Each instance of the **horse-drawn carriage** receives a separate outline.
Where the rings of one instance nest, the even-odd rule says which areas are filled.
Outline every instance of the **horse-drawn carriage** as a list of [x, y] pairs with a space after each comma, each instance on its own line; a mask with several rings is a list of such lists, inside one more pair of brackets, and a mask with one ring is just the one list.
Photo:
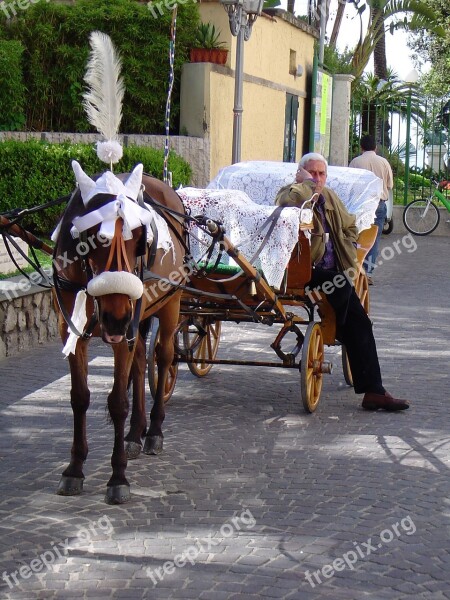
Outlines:
[[[60, 331], [71, 372], [71, 402], [74, 419], [74, 434], [70, 461], [61, 478], [57, 492], [62, 495], [80, 494], [84, 485], [83, 464], [87, 456], [86, 415], [90, 400], [88, 384], [88, 343], [91, 336], [99, 336], [112, 347], [114, 355], [114, 379], [107, 406], [114, 426], [114, 445], [111, 459], [112, 475], [107, 485], [106, 502], [120, 504], [131, 498], [126, 475], [127, 458], [134, 458], [142, 451], [154, 455], [162, 451], [165, 404], [174, 389], [178, 364], [184, 360], [195, 375], [205, 376], [215, 362], [229, 362], [217, 358], [221, 321], [257, 323], [282, 326], [271, 346], [279, 359], [278, 366], [301, 370], [302, 401], [307, 411], [312, 412], [319, 402], [323, 374], [332, 369], [324, 356], [324, 344], [335, 344], [334, 314], [323, 297], [310, 299], [303, 288], [310, 276], [308, 224], [302, 221], [303, 210], [273, 207], [276, 190], [294, 179], [295, 164], [257, 163], [235, 165], [220, 173], [208, 190], [179, 189], [179, 197], [169, 185], [142, 173], [142, 165], [137, 165], [130, 174], [113, 175], [112, 164], [119, 161], [122, 151], [116, 137], [120, 120], [123, 91], [118, 60], [109, 38], [96, 31], [91, 36], [92, 54], [85, 79], [91, 89], [84, 96], [89, 119], [107, 140], [97, 145], [97, 154], [111, 169], [91, 179], [75, 161], [73, 167], [78, 186], [70, 197], [54, 237], [53, 250], [20, 227], [20, 220], [28, 211], [0, 215], [0, 231], [9, 242], [14, 233], [32, 245], [53, 254], [53, 283], [55, 303], [59, 310]], [[346, 170], [340, 180], [342, 189], [336, 189], [351, 211], [357, 213], [360, 230], [359, 261], [371, 245], [369, 229], [376, 209], [380, 181], [367, 172]], [[147, 367], [154, 400], [148, 428], [145, 405], [145, 373]], [[361, 300], [368, 309], [367, 282], [361, 268], [356, 283]], [[129, 433], [125, 436], [129, 390], [133, 399]], [[159, 318], [159, 327], [154, 329], [146, 355], [146, 342], [153, 317]], [[295, 337], [294, 349], [287, 351], [282, 345], [289, 334]], [[352, 379], [345, 359], [347, 381]], [[337, 174], [330, 168], [330, 184]], [[273, 364], [242, 361], [246, 365]], [[252, 201], [260, 199], [267, 203], [261, 206]], [[223, 192], [224, 180], [229, 191]]]
[[[207, 375], [214, 364], [230, 364], [251, 366], [292, 368], [299, 369], [302, 402], [306, 412], [314, 412], [320, 400], [323, 374], [331, 372], [331, 364], [325, 358], [325, 346], [336, 344], [335, 314], [323, 295], [310, 295], [304, 289], [311, 276], [309, 226], [301, 221], [302, 211], [296, 208], [277, 208], [272, 204], [277, 191], [284, 183], [294, 180], [296, 165], [291, 163], [243, 163], [229, 168], [234, 177], [228, 179], [229, 190], [218, 187], [227, 174], [227, 168], [204, 190], [188, 188], [177, 191], [189, 216], [188, 224], [191, 255], [183, 270], [188, 276], [187, 282], [173, 281], [173, 272], [180, 267], [180, 253], [184, 250], [176, 238], [178, 261], [158, 274], [158, 269], [143, 274], [143, 280], [153, 282], [153, 296], [157, 303], [173, 292], [181, 293], [180, 311], [175, 333], [175, 354], [170, 354], [167, 376], [160, 382], [161, 330], [165, 338], [163, 347], [167, 348], [167, 334], [175, 328], [167, 319], [167, 306], [160, 315], [156, 309], [148, 309], [148, 316], [155, 314], [160, 318], [151, 325], [144, 308], [139, 306], [139, 291], [134, 296], [134, 315], [142, 311], [139, 318], [141, 325], [134, 323], [135, 353], [137, 357], [147, 349], [148, 380], [155, 401], [151, 421], [158, 426], [146, 440], [144, 453], [158, 453], [162, 448], [163, 407], [174, 391], [179, 363], [186, 363], [193, 374], [199, 377]], [[376, 232], [371, 225], [379, 192], [379, 180], [369, 172], [330, 167], [330, 180], [335, 190], [356, 214], [360, 232], [357, 254], [360, 269], [354, 284], [365, 310], [369, 309], [367, 279], [361, 264], [371, 246]], [[222, 322], [242, 323], [247, 322], [280, 326], [271, 347], [279, 360], [271, 362], [218, 358]], [[69, 339], [79, 346], [69, 358], [73, 371], [86, 373], [87, 357], [85, 347], [91, 335], [97, 333], [100, 318], [93, 304], [101, 304], [90, 281], [87, 285], [88, 294], [87, 313], [92, 312], [94, 322], [82, 322], [80, 339], [74, 316], [64, 307], [68, 297], [81, 289], [56, 275], [55, 291]], [[116, 374], [122, 370], [134, 392], [130, 434], [125, 438], [128, 458], [134, 458], [141, 450], [140, 440], [146, 431], [142, 368], [126, 367], [132, 354], [118, 352], [120, 368], [116, 365]], [[144, 184], [163, 218], [179, 226], [181, 203], [177, 205], [174, 192], [160, 182], [144, 176]], [[125, 249], [123, 238], [116, 229], [106, 253], [109, 263], [113, 252], [124, 258], [123, 269], [136, 272], [138, 242], [131, 253]], [[267, 187], [263, 197], [267, 204], [257, 204], [241, 189], [246, 187], [255, 196], [247, 182], [271, 172], [271, 187]], [[75, 475], [64, 475], [58, 491], [62, 494], [80, 493], [82, 486], [82, 471]], [[107, 501], [119, 503], [128, 499], [126, 484], [108, 487]], [[106, 311], [104, 299], [124, 294], [130, 284], [128, 280], [111, 294], [100, 292], [103, 315]], [[344, 347], [342, 358], [345, 381], [351, 385], [351, 374]], [[31, 245], [42, 246], [34, 237], [24, 233], [14, 224], [12, 231], [28, 240]], [[166, 292], [154, 297], [155, 283], [164, 282]], [[115, 343], [114, 329], [103, 336], [105, 341]], [[11, 231], [8, 219], [2, 216], [3, 232]], [[80, 194], [88, 193], [91, 183], [83, 181]], [[68, 248], [60, 240], [58, 252], [66, 254]], [[125, 268], [125, 255], [136, 263]], [[283, 344], [293, 338], [293, 347], [287, 350]], [[86, 384], [72, 377], [73, 387]], [[65, 229], [76, 213], [70, 212]], [[144, 252], [147, 256], [153, 250], [148, 246]], [[127, 389], [123, 377], [119, 387]], [[118, 176], [129, 186], [126, 176]], [[101, 202], [96, 209], [103, 211]]]

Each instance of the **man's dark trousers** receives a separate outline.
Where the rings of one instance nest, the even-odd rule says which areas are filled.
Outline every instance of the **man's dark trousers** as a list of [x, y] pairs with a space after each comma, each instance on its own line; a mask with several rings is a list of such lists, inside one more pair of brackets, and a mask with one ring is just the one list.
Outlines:
[[312, 272], [312, 277], [310, 281], [305, 287], [306, 291], [317, 289], [322, 290], [323, 283], [328, 282], [334, 285], [325, 286], [327, 290], [331, 287], [331, 292], [326, 294], [322, 291], [322, 295], [327, 298], [336, 315], [337, 339], [346, 347], [353, 379], [354, 389], [356, 393], [374, 392], [379, 394], [384, 392], [375, 341], [372, 328], [372, 324], [363, 307], [353, 287], [347, 279], [342, 286], [343, 274], [336, 271], [315, 267]]

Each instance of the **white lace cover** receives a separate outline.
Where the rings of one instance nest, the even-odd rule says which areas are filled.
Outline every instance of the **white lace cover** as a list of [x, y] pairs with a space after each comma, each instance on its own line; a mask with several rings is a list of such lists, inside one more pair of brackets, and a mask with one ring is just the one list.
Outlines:
[[[249, 161], [235, 164], [221, 170], [214, 180], [208, 185], [208, 189], [233, 189], [245, 191], [254, 203], [272, 206], [280, 188], [294, 181], [297, 168], [297, 163], [290, 163], [263, 161]], [[364, 169], [328, 166], [327, 186], [337, 193], [349, 212], [355, 214], [358, 231], [369, 228], [374, 221], [375, 212], [382, 192], [382, 181], [371, 172]]]
[[[255, 203], [244, 192], [237, 190], [206, 190], [194, 188], [183, 188], [177, 191], [184, 205], [190, 212], [191, 216], [203, 215], [223, 223], [226, 233], [232, 244], [236, 246], [248, 260], [257, 252], [268, 230], [269, 224], [260, 232], [261, 227], [276, 208], [272, 206], [262, 206]], [[254, 264], [262, 270], [269, 285], [275, 288], [280, 288], [284, 273], [298, 238], [300, 222], [300, 209], [284, 207], [271, 234]], [[198, 261], [202, 259], [210, 244], [212, 238], [197, 227], [192, 227], [190, 239], [192, 256]], [[232, 263], [232, 259], [224, 252], [221, 262]], [[217, 243], [211, 260], [215, 260], [218, 254]]]

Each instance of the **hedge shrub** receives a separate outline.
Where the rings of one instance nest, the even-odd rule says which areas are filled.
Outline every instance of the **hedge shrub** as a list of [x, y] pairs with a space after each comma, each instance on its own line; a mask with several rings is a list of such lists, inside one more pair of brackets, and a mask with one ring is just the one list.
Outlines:
[[[89, 175], [105, 171], [106, 165], [97, 158], [93, 145], [64, 143], [60, 144], [52, 144], [35, 140], [30, 140], [25, 142], [7, 141], [0, 143], [0, 213], [16, 208], [28, 208], [49, 202], [71, 192], [75, 186], [75, 180], [71, 165], [73, 159], [77, 160]], [[114, 169], [116, 173], [127, 172], [138, 162], [143, 162], [144, 171], [160, 179], [162, 178], [164, 157], [163, 151], [146, 147], [131, 146], [124, 149], [124, 156]], [[47, 236], [52, 232], [64, 208], [64, 204], [29, 216], [23, 223], [31, 230]], [[173, 172], [173, 187], [189, 184], [192, 172], [188, 163], [172, 152], [169, 158], [169, 170]]]
[[[172, 12], [163, 6], [163, 14], [157, 18], [153, 17], [146, 4], [131, 0], [78, 0], [71, 5], [54, 2], [41, 2], [30, 4], [27, 10], [17, 10], [17, 16], [6, 25], [6, 21], [0, 22], [0, 38], [20, 41], [24, 47], [23, 74], [27, 90], [26, 129], [33, 131], [92, 131], [82, 108], [83, 79], [89, 52], [89, 35], [94, 29], [109, 34], [122, 57], [123, 73], [126, 88], [121, 133], [163, 133], [169, 73], [169, 46]], [[189, 50], [192, 46], [199, 17], [198, 8], [194, 1], [178, 5], [174, 90], [172, 98], [171, 124], [173, 132], [178, 130], [180, 77], [182, 64], [188, 61]]]
[[8, 41], [0, 39], [0, 131], [13, 131], [20, 130], [25, 125], [25, 88], [22, 73], [22, 56], [24, 49], [23, 45], [18, 41], [12, 40]]

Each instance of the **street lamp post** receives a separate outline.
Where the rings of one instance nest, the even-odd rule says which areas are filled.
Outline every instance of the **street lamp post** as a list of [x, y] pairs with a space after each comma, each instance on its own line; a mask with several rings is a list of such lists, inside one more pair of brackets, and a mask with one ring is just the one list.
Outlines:
[[232, 164], [240, 162], [241, 158], [241, 143], [242, 121], [243, 105], [242, 101], [243, 93], [243, 72], [244, 42], [250, 39], [253, 24], [261, 13], [264, 0], [220, 0], [225, 9], [228, 14], [230, 28], [232, 35], [237, 37], [235, 72], [235, 85], [233, 118]]

